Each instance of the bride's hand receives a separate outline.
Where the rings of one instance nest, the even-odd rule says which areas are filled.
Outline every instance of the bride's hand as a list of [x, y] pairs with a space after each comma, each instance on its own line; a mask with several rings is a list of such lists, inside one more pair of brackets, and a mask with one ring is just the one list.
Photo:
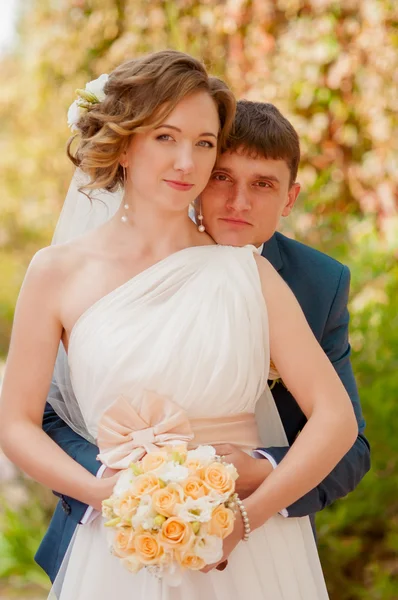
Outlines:
[[[206, 573], [222, 565], [228, 558], [231, 553], [243, 538], [244, 534], [244, 527], [242, 518], [241, 518], [240, 511], [237, 515], [234, 528], [231, 534], [224, 539], [223, 546], [223, 556], [221, 560], [217, 563], [212, 564], [205, 567], [200, 571]], [[218, 569], [223, 571], [223, 568]]]
[[108, 498], [112, 495], [113, 489], [122, 471], [116, 471], [112, 469], [107, 468], [104, 472], [101, 478], [96, 478], [93, 486], [92, 495], [92, 499], [90, 503], [89, 503], [95, 510], [102, 511], [102, 501]]

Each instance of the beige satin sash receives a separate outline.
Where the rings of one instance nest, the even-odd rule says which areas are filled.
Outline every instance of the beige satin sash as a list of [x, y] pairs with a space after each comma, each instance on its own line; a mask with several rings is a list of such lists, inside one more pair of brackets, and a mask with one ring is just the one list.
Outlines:
[[192, 447], [199, 445], [229, 443], [239, 447], [243, 450], [251, 450], [261, 445], [256, 421], [254, 413], [242, 413], [234, 415], [212, 418], [193, 419], [189, 421], [194, 434], [194, 440], [188, 444]]
[[152, 392], [146, 392], [142, 404], [142, 409], [139, 414], [122, 395], [105, 411], [99, 423], [97, 443], [100, 450], [98, 457], [106, 466], [115, 469], [126, 469], [131, 463], [140, 459], [148, 452], [155, 450], [164, 445], [187, 444], [191, 448], [205, 444], [231, 443], [246, 451], [260, 446], [260, 442], [254, 413], [241, 413], [236, 415], [214, 418], [188, 419], [186, 412], [173, 402]]

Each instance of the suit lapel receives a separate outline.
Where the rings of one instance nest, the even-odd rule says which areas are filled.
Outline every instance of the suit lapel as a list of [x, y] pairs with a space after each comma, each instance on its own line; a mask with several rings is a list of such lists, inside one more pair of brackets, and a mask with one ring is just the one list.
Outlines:
[[264, 243], [262, 254], [273, 266], [277, 271], [281, 270], [283, 266], [283, 262], [280, 251], [279, 246], [276, 235], [275, 233], [268, 241]]

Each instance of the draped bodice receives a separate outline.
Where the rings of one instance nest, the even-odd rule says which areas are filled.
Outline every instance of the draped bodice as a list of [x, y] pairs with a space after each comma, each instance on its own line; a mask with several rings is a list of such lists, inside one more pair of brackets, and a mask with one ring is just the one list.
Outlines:
[[73, 387], [89, 433], [96, 439], [100, 418], [118, 396], [123, 395], [138, 411], [146, 392], [151, 391], [168, 398], [183, 408], [191, 419], [214, 418], [254, 412], [256, 402], [266, 385], [270, 364], [267, 314], [252, 247], [202, 246], [186, 248], [171, 255], [145, 270], [99, 300], [82, 314], [71, 332], [68, 357]]

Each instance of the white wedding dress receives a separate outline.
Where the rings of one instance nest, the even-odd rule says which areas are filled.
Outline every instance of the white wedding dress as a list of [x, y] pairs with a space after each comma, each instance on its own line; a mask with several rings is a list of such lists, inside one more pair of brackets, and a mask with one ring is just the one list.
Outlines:
[[[253, 419], [256, 403], [260, 399], [263, 425], [262, 440], [264, 444], [285, 444], [284, 432], [269, 389], [265, 392], [270, 361], [267, 313], [252, 247], [201, 246], [184, 249], [168, 257], [134, 277], [98, 301], [81, 316], [72, 331], [69, 346], [69, 362], [74, 390], [89, 433], [96, 440], [101, 416], [121, 394], [129, 400], [138, 412], [145, 392], [149, 390], [170, 399], [186, 411], [193, 427], [202, 420], [214, 420], [213, 432], [204, 440], [197, 429], [196, 443], [224, 441], [254, 447], [261, 442], [250, 427], [245, 439], [245, 421]], [[215, 570], [208, 574], [186, 571], [180, 587], [170, 587], [144, 569], [137, 574], [129, 573], [110, 552], [101, 516], [87, 525], [79, 525], [63, 572], [63, 583], [59, 596], [60, 600], [243, 600], [323, 600], [328, 598], [309, 518], [286, 518], [276, 515], [251, 534], [248, 542], [241, 542], [230, 556], [228, 567], [222, 572]], [[221, 422], [242, 418], [243, 427], [224, 428]]]

